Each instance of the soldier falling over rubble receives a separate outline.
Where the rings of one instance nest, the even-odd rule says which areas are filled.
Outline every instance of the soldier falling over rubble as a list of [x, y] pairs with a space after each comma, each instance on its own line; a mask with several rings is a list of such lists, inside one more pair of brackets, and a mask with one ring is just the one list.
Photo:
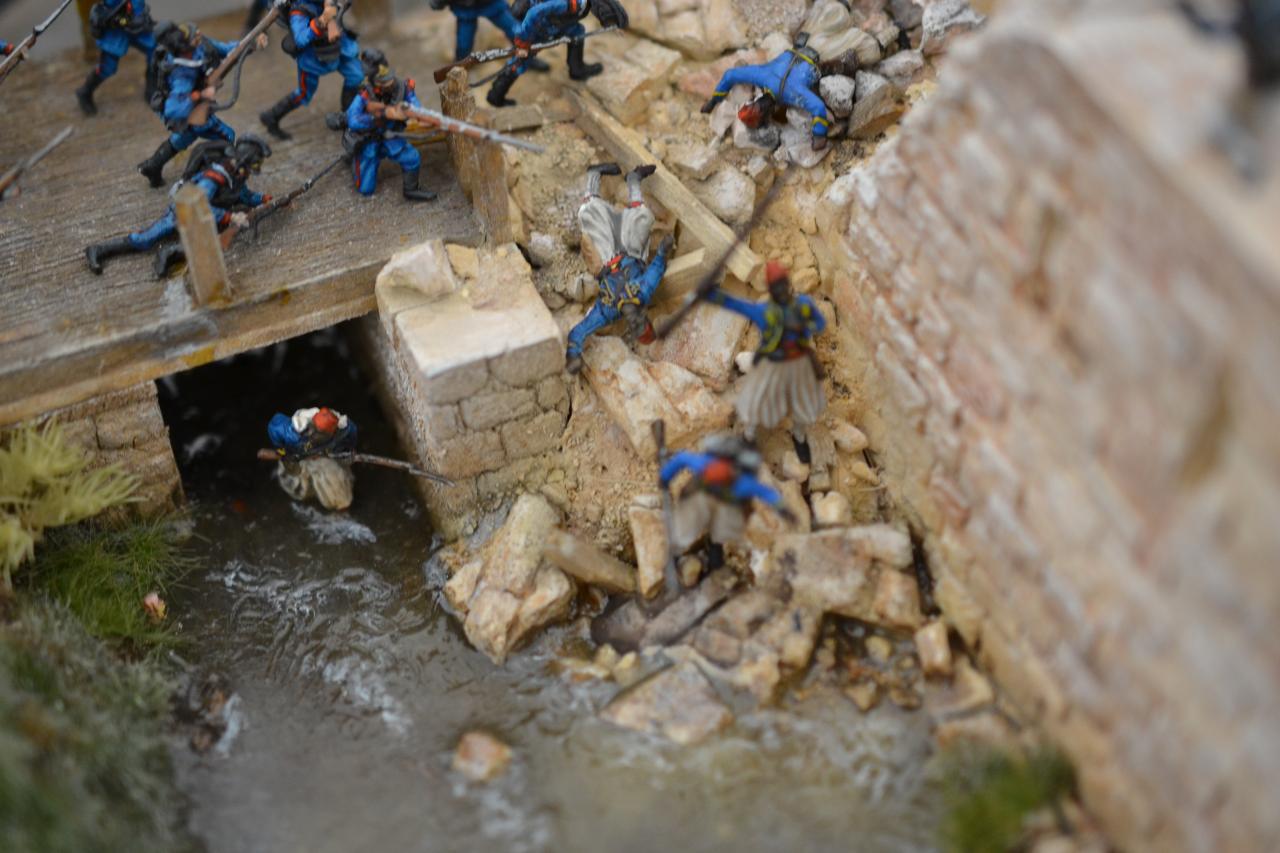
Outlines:
[[645, 311], [666, 271], [667, 258], [674, 241], [669, 235], [663, 240], [652, 260], [646, 263], [650, 235], [655, 219], [643, 196], [640, 183], [656, 170], [654, 165], [638, 166], [627, 174], [628, 203], [619, 211], [599, 196], [602, 175], [618, 175], [622, 172], [616, 163], [594, 165], [588, 169], [586, 194], [578, 212], [582, 233], [589, 238], [603, 264], [597, 274], [599, 293], [590, 313], [569, 331], [566, 368], [572, 375], [582, 369], [582, 346], [591, 334], [621, 319], [626, 319], [628, 339], [642, 343], [654, 341], [654, 331]]
[[739, 110], [739, 117], [748, 128], [755, 129], [768, 125], [778, 108], [794, 107], [809, 113], [811, 120], [812, 147], [820, 151], [827, 146], [832, 127], [832, 116], [818, 91], [823, 74], [839, 74], [850, 76], [858, 70], [856, 56], [851, 50], [834, 60], [823, 62], [817, 51], [807, 45], [808, 35], [801, 32], [792, 47], [764, 65], [746, 65], [728, 69], [721, 78], [713, 94], [700, 109], [704, 114], [709, 113], [726, 98], [734, 85], [749, 85], [762, 90], [762, 94]]

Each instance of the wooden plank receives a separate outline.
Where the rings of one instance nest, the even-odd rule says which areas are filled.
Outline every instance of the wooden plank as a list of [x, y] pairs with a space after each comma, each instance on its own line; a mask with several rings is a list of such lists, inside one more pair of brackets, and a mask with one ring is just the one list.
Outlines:
[[175, 211], [180, 237], [188, 266], [187, 279], [190, 284], [194, 305], [200, 307], [224, 304], [230, 300], [231, 292], [221, 245], [208, 198], [194, 183], [188, 183], [179, 191], [175, 200]]
[[669, 264], [663, 279], [653, 301], [658, 302], [683, 296], [693, 290], [709, 271], [713, 262], [709, 260], [706, 249], [699, 248], [673, 259]]
[[[452, 134], [449, 141], [459, 179], [483, 225], [488, 242], [496, 246], [514, 241], [514, 231], [510, 216], [510, 202], [507, 186], [507, 169], [505, 156], [500, 145], [471, 139], [458, 134]], [[449, 117], [482, 125], [487, 121], [488, 114], [479, 112], [467, 80], [467, 72], [461, 68], [453, 68], [441, 87], [442, 112]]]
[[[713, 263], [736, 242], [736, 235], [688, 190], [681, 181], [646, 149], [640, 135], [622, 125], [609, 115], [594, 97], [582, 91], [572, 90], [579, 112], [577, 121], [581, 128], [615, 158], [625, 171], [637, 165], [656, 162], [656, 172], [646, 180], [646, 191], [650, 192], [667, 208], [678, 216], [681, 227], [690, 232], [702, 247], [711, 252]], [[743, 244], [735, 248], [726, 265], [727, 271], [742, 281], [749, 282], [758, 274], [763, 264], [760, 258], [747, 245]]]

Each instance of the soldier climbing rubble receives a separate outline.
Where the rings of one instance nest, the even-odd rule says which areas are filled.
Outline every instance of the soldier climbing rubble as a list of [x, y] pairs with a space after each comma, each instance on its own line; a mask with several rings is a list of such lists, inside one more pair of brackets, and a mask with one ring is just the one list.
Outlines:
[[851, 51], [830, 62], [823, 62], [817, 51], [807, 46], [808, 34], [801, 33], [792, 47], [766, 64], [742, 66], [728, 69], [721, 78], [712, 96], [700, 109], [704, 114], [709, 113], [726, 98], [734, 85], [745, 84], [763, 90], [761, 95], [740, 109], [739, 118], [752, 130], [770, 122], [777, 108], [795, 107], [810, 114], [813, 150], [822, 150], [827, 146], [832, 127], [832, 117], [817, 88], [823, 74], [841, 73], [850, 77], [857, 69], [856, 57]]
[[627, 174], [628, 204], [619, 211], [599, 196], [601, 175], [618, 175], [622, 172], [616, 163], [593, 165], [588, 171], [586, 194], [578, 213], [582, 231], [591, 241], [603, 263], [598, 273], [599, 294], [590, 312], [568, 333], [567, 370], [574, 374], [582, 369], [582, 345], [591, 334], [620, 319], [626, 319], [628, 337], [641, 343], [654, 341], [654, 329], [644, 313], [666, 270], [667, 258], [674, 240], [669, 236], [664, 239], [651, 261], [646, 262], [650, 234], [655, 217], [645, 202], [640, 183], [656, 170], [654, 165], [640, 165]]

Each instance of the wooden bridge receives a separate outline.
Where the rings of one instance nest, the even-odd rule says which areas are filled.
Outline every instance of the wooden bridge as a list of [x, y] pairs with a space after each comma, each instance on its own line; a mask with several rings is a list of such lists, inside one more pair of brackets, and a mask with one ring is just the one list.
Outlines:
[[[385, 164], [378, 193], [370, 199], [355, 194], [349, 172], [337, 168], [291, 209], [283, 210], [264, 224], [258, 240], [238, 239], [225, 256], [233, 293], [227, 304], [216, 307], [195, 306], [183, 277], [155, 280], [149, 255], [126, 256], [109, 263], [103, 276], [91, 275], [83, 258], [85, 245], [144, 227], [163, 214], [169, 201], [164, 189], [151, 189], [135, 168], [167, 135], [143, 100], [143, 62], [131, 53], [118, 74], [98, 91], [99, 116], [83, 118], [72, 94], [90, 66], [78, 57], [23, 64], [0, 89], [6, 127], [0, 138], [0, 165], [12, 164], [30, 155], [69, 124], [73, 135], [22, 180], [22, 194], [0, 203], [0, 425], [17, 422], [70, 404], [339, 322], [373, 310], [375, 273], [397, 249], [432, 238], [475, 244], [481, 239], [480, 225], [453, 174], [445, 145], [424, 148], [423, 184], [440, 195], [436, 202], [411, 204], [401, 198], [398, 166]], [[340, 137], [325, 127], [323, 113], [337, 108], [341, 82], [336, 75], [322, 79], [316, 100], [284, 121], [294, 139], [272, 143], [273, 155], [250, 184], [262, 192], [280, 195], [312, 175], [340, 153]], [[292, 61], [275, 45], [246, 61], [240, 102], [221, 116], [239, 132], [265, 134], [256, 115], [295, 85]], [[389, 52], [401, 72], [422, 78], [439, 60], [407, 41], [389, 45]], [[236, 38], [243, 19], [238, 14], [204, 22], [210, 36]], [[185, 155], [167, 166], [166, 179], [177, 180]], [[428, 104], [437, 97], [426, 85], [420, 94]]]

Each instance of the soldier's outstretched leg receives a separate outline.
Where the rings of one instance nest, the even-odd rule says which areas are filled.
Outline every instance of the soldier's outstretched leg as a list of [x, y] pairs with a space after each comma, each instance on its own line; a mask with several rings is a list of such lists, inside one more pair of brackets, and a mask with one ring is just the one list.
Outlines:
[[603, 175], [621, 175], [621, 170], [617, 163], [602, 163], [589, 166], [587, 172], [587, 180], [586, 197], [599, 197], [601, 179]]
[[603, 72], [603, 65], [599, 63], [585, 63], [584, 58], [584, 51], [585, 45], [583, 40], [579, 39], [569, 43], [567, 51], [568, 68], [570, 78], [574, 80], [586, 80]]
[[103, 271], [105, 261], [118, 256], [146, 251], [133, 243], [127, 235], [88, 246], [85, 251], [87, 261], [90, 269], [94, 274], [101, 275]]
[[519, 75], [517, 68], [514, 64], [508, 64], [496, 77], [486, 97], [487, 102], [491, 105], [497, 107], [512, 106], [516, 105], [516, 101], [507, 97], [507, 94]]
[[282, 140], [292, 139], [292, 135], [279, 126], [282, 119], [301, 105], [301, 101], [296, 99], [294, 94], [290, 93], [282, 98], [270, 108], [259, 115], [259, 119], [272, 137]]
[[81, 86], [74, 91], [79, 107], [84, 115], [93, 116], [98, 112], [92, 96], [96, 90], [106, 79], [99, 71], [96, 66], [89, 74]]
[[158, 188], [164, 186], [164, 181], [162, 173], [164, 166], [179, 152], [170, 139], [166, 139], [149, 158], [138, 165], [138, 171], [147, 178], [152, 188]]

